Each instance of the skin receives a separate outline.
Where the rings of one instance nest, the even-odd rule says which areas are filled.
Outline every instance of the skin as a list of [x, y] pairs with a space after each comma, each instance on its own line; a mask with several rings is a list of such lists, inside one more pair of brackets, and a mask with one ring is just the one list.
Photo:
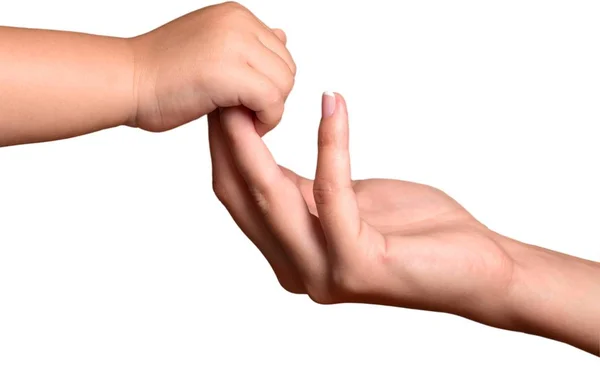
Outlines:
[[139, 37], [126, 39], [67, 32], [0, 27], [0, 146], [46, 141], [67, 138], [124, 124], [156, 132], [169, 130], [209, 113], [209, 129], [215, 192], [239, 226], [267, 258], [282, 286], [290, 292], [307, 294], [316, 302], [326, 304], [349, 302], [381, 304], [448, 312], [501, 328], [526, 332], [562, 341], [600, 356], [600, 297], [600, 268], [599, 264], [515, 241], [489, 230], [443, 192], [428, 186], [402, 181], [376, 179], [357, 181], [350, 180], [347, 113], [342, 96], [322, 104], [325, 114], [319, 130], [319, 155], [315, 182], [277, 165], [260, 138], [281, 120], [284, 102], [293, 86], [296, 67], [285, 45], [285, 33], [269, 29], [245, 8], [232, 2], [200, 9]]
[[143, 35], [132, 38], [118, 38], [58, 31], [0, 27], [0, 142], [1, 146], [56, 140], [80, 135], [121, 125], [128, 125], [155, 132], [165, 131], [194, 120], [220, 107], [243, 105], [255, 112], [253, 120], [258, 130], [265, 133], [280, 121], [286, 99], [294, 83], [296, 66], [285, 44], [285, 34], [280, 30], [271, 30], [244, 7], [234, 2], [228, 2], [195, 11]]
[[[314, 182], [277, 165], [252, 123], [251, 113], [243, 108], [229, 108], [209, 115], [209, 135], [213, 167], [213, 184], [216, 195], [242, 230], [265, 256], [282, 286], [290, 292], [308, 294], [316, 303], [331, 304], [346, 302], [380, 304], [452, 313], [495, 327], [529, 333], [564, 342], [600, 356], [600, 297], [600, 270], [600, 264], [515, 241], [492, 231], [479, 222], [454, 200], [438, 189], [405, 181], [375, 179], [351, 181], [347, 113], [343, 97], [324, 95], [323, 109], [325, 113], [320, 126], [317, 169]], [[335, 112], [328, 116], [332, 104]]]

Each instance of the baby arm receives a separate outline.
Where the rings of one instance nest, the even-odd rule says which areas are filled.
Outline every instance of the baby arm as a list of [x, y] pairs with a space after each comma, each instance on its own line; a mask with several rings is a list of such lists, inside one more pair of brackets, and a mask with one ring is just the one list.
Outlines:
[[293, 87], [296, 67], [285, 45], [286, 37], [282, 30], [270, 29], [244, 7], [233, 1], [204, 8], [181, 17], [145, 34], [132, 38], [119, 38], [68, 32], [0, 27], [0, 146], [54, 140], [76, 136], [120, 125], [129, 125], [156, 132], [168, 130], [196, 119], [218, 108], [241, 105], [253, 110], [255, 127], [263, 134], [280, 122], [285, 100]]

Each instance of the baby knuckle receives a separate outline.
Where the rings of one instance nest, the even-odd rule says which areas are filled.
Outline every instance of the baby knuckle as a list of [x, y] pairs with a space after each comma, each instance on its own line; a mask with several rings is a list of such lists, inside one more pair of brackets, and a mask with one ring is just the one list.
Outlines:
[[231, 22], [238, 21], [240, 17], [242, 17], [248, 13], [248, 10], [244, 6], [239, 3], [234, 1], [230, 1], [222, 4], [225, 11], [225, 15], [224, 20], [228, 20]]
[[268, 106], [272, 106], [277, 105], [283, 102], [283, 95], [281, 91], [276, 87], [275, 86], [271, 86], [271, 87], [266, 88], [264, 94], [263, 92], [263, 97]]
[[284, 89], [286, 93], [286, 95], [290, 93], [293, 88], [295, 84], [295, 77], [292, 75], [288, 75], [285, 80], [284, 85]]
[[223, 3], [222, 2], [221, 6], [228, 9], [245, 9], [239, 2], [233, 1], [227, 1]]

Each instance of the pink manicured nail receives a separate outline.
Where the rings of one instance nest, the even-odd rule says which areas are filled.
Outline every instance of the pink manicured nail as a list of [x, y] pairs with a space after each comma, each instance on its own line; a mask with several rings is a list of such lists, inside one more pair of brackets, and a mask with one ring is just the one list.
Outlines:
[[322, 117], [325, 118], [332, 116], [334, 114], [336, 106], [336, 98], [334, 93], [329, 91], [327, 91], [323, 93], [322, 100]]

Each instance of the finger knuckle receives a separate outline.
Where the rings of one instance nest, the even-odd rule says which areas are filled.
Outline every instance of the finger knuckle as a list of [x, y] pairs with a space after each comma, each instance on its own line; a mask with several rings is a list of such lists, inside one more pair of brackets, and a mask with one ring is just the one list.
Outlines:
[[275, 86], [271, 86], [271, 87], [266, 88], [264, 93], [263, 94], [264, 99], [267, 105], [267, 106], [271, 107], [276, 106], [282, 103], [283, 101], [283, 95], [281, 91], [276, 87]]
[[286, 291], [292, 294], [304, 294], [306, 293], [303, 287], [303, 286], [291, 279], [286, 277], [279, 277], [278, 275], [278, 281], [281, 287]]
[[271, 210], [270, 203], [266, 193], [264, 189], [261, 189], [255, 186], [249, 188], [250, 193], [254, 199], [255, 202], [261, 214], [268, 215]]
[[316, 204], [326, 204], [330, 202], [336, 194], [338, 189], [336, 188], [334, 184], [328, 181], [321, 178], [315, 180], [313, 187], [313, 193], [314, 199]]
[[223, 6], [224, 11], [223, 22], [229, 25], [237, 25], [241, 21], [249, 18], [249, 13], [248, 9], [243, 6], [243, 5], [239, 3], [234, 1], [229, 1], [231, 2], [224, 3]]
[[367, 283], [359, 268], [348, 266], [335, 266], [331, 273], [331, 287], [337, 294], [344, 295], [361, 295], [366, 293], [367, 289]]
[[318, 148], [321, 149], [327, 148], [332, 149], [336, 149], [337, 145], [338, 134], [330, 127], [323, 127], [319, 130], [318, 139]]
[[216, 178], [213, 179], [212, 188], [214, 193], [217, 198], [222, 204], [226, 205], [229, 203], [230, 197], [229, 188], [225, 185], [227, 184], [222, 183], [220, 179]]
[[293, 75], [295, 76], [297, 73], [297, 66], [294, 60], [293, 61], [292, 59], [290, 68], [291, 70]]
[[335, 300], [332, 295], [328, 289], [321, 286], [315, 287], [307, 287], [307, 293], [310, 299], [314, 302], [321, 305], [330, 305], [335, 303]]
[[227, 1], [223, 3], [222, 2], [221, 6], [228, 9], [245, 9], [243, 5], [236, 1]]
[[293, 88], [295, 84], [295, 77], [292, 75], [288, 75], [285, 80], [284, 85], [284, 89], [287, 96], [291, 91]]
[[214, 21], [212, 30], [213, 32], [217, 31], [221, 32], [228, 29], [235, 29], [235, 27], [243, 16], [247, 11], [242, 5], [234, 1], [228, 1], [223, 3], [214, 5], [207, 8], [210, 9], [210, 19]]

